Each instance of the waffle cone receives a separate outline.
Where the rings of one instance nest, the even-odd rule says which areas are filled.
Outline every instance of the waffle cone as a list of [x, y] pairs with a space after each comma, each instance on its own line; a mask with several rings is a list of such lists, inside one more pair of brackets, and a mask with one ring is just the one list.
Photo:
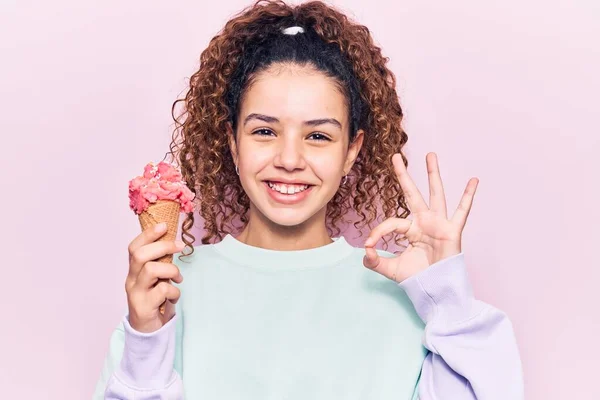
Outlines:
[[[167, 232], [162, 237], [157, 240], [162, 241], [175, 241], [178, 230], [178, 224], [180, 212], [180, 203], [172, 200], [158, 200], [157, 202], [150, 205], [145, 211], [138, 215], [142, 231], [152, 226], [165, 221], [167, 224]], [[168, 253], [167, 255], [152, 261], [171, 263], [173, 255]]]

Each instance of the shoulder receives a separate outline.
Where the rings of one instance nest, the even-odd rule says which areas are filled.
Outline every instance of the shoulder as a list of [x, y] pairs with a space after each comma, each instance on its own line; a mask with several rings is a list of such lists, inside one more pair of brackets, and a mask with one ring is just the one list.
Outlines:
[[174, 253], [172, 263], [178, 267], [181, 274], [184, 279], [180, 285], [174, 284], [183, 291], [187, 288], [192, 287], [196, 289], [200, 289], [207, 283], [207, 279], [218, 279], [214, 275], [216, 271], [222, 270], [219, 266], [223, 265], [223, 258], [221, 254], [215, 250], [214, 244], [203, 244], [194, 246], [194, 250], [190, 255], [190, 251], [184, 249], [185, 253], [181, 252]]
[[185, 254], [182, 252], [178, 252], [173, 254], [173, 264], [177, 265], [181, 269], [183, 275], [183, 271], [193, 267], [198, 264], [208, 259], [216, 258], [218, 256], [214, 248], [214, 244], [209, 244], [207, 245], [199, 245], [193, 246], [194, 250], [191, 254]]
[[[355, 247], [351, 255], [346, 261], [344, 267], [351, 271], [351, 278], [356, 291], [354, 295], [360, 297], [365, 307], [380, 324], [387, 324], [391, 327], [395, 327], [406, 335], [410, 335], [419, 342], [425, 324], [418, 315], [412, 302], [402, 287], [393, 281], [375, 271], [364, 266], [363, 259], [366, 253], [364, 248]], [[382, 257], [390, 258], [395, 256], [393, 252], [376, 249], [377, 253]]]
[[[357, 280], [364, 289], [371, 292], [375, 296], [381, 296], [389, 298], [396, 302], [399, 301], [404, 306], [411, 308], [412, 304], [401, 287], [395, 282], [375, 271], [364, 266], [363, 261], [366, 252], [364, 248], [354, 247], [353, 251], [345, 263], [349, 269], [353, 271]], [[396, 254], [384, 250], [376, 249], [377, 253], [382, 257], [391, 258]]]

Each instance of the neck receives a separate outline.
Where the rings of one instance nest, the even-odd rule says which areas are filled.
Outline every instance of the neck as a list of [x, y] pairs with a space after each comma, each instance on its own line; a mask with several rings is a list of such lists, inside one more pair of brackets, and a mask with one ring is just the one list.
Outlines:
[[316, 248], [332, 243], [332, 240], [327, 231], [325, 223], [325, 213], [326, 209], [324, 208], [308, 220], [298, 225], [292, 226], [284, 226], [275, 224], [257, 210], [251, 204], [249, 212], [249, 220], [243, 230], [236, 239], [248, 245], [261, 248], [275, 250], [302, 250]]

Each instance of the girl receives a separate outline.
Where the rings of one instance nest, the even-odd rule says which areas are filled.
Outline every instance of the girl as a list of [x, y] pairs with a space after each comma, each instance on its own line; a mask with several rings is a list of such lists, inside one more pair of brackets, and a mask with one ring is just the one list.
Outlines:
[[[182, 243], [157, 241], [165, 232], [159, 225], [140, 234], [129, 244], [130, 264], [126, 284], [128, 311], [110, 339], [110, 350], [94, 397], [100, 399], [423, 399], [519, 399], [523, 397], [520, 359], [511, 323], [503, 312], [474, 298], [460, 243], [478, 181], [470, 179], [456, 212], [448, 219], [443, 187], [435, 154], [426, 156], [431, 198], [427, 204], [408, 174], [402, 150], [408, 138], [401, 126], [402, 112], [395, 89], [395, 78], [366, 27], [353, 23], [342, 13], [318, 1], [292, 6], [279, 1], [259, 1], [229, 21], [201, 55], [200, 69], [192, 76], [184, 101], [186, 119], [179, 121], [170, 154], [180, 161], [183, 177], [196, 194], [198, 211], [205, 222], [202, 245], [193, 246], [193, 213], [187, 214], [182, 227]], [[355, 212], [355, 227], [371, 229], [363, 249], [352, 247], [338, 231], [350, 211]], [[409, 243], [399, 255], [375, 249], [376, 243], [390, 233]], [[166, 254], [176, 254], [173, 264], [152, 261]], [[157, 308], [168, 299], [164, 316]]]

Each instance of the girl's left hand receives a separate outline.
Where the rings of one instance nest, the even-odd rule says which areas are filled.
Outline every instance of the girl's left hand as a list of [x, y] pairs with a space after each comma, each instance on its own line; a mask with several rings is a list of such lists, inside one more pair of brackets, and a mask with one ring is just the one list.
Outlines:
[[[430, 152], [426, 157], [429, 180], [430, 198], [430, 207], [428, 207], [417, 187], [410, 177], [400, 154], [395, 154], [392, 158], [395, 171], [405, 196], [408, 207], [413, 216], [412, 220], [391, 217], [387, 219], [372, 230], [365, 243], [366, 253], [363, 262], [365, 266], [399, 283], [439, 261], [461, 252], [461, 235], [471, 208], [474, 196], [479, 180], [475, 178], [470, 179], [460, 202], [452, 218], [448, 221], [445, 196], [436, 155]], [[385, 235], [392, 232], [398, 233], [405, 236], [409, 244], [403, 252], [392, 258], [380, 257], [374, 249], [375, 243]]]

